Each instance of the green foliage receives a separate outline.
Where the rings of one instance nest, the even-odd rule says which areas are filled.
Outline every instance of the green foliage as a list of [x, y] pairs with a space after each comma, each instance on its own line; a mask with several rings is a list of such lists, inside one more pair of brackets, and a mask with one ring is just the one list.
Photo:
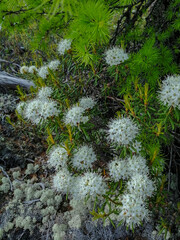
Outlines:
[[173, 56], [171, 50], [161, 44], [159, 48], [158, 49], [155, 45], [155, 37], [152, 37], [145, 42], [143, 46], [138, 53], [133, 55], [132, 57], [132, 61], [130, 65], [130, 67], [132, 75], [135, 75], [142, 78], [146, 81], [152, 86], [150, 87], [156, 87], [157, 85], [157, 79], [158, 79], [166, 74], [169, 74], [178, 73], [178, 68], [177, 64], [173, 61]]
[[[160, 81], [168, 75], [179, 74], [178, 59], [179, 50], [177, 45], [180, 41], [179, 37], [174, 37], [179, 30], [178, 8], [178, 1], [174, 1], [168, 5], [168, 10], [163, 13], [163, 27], [159, 29], [159, 25], [153, 19], [153, 24], [149, 27], [148, 19], [151, 18], [149, 9], [143, 1], [122, 0], [117, 2], [98, 0], [67, 1], [57, 0], [32, 1], [28, 0], [26, 5], [20, 0], [17, 5], [12, 7], [10, 3], [4, 0], [0, 4], [2, 11], [0, 18], [3, 22], [3, 26], [8, 30], [15, 26], [17, 31], [29, 24], [28, 28], [23, 30], [23, 34], [29, 39], [34, 36], [33, 42], [29, 41], [34, 50], [40, 42], [45, 49], [50, 36], [54, 36], [52, 43], [57, 42], [59, 38], [66, 37], [72, 39], [72, 48], [64, 56], [58, 57], [55, 48], [48, 48], [50, 58], [55, 56], [62, 62], [57, 72], [50, 70], [46, 80], [36, 76], [32, 77], [38, 88], [33, 90], [31, 95], [26, 95], [19, 89], [21, 100], [30, 100], [35, 97], [38, 90], [44, 86], [50, 86], [53, 90], [52, 99], [58, 103], [59, 115], [50, 117], [45, 121], [40, 122], [38, 126], [40, 132], [44, 132], [47, 138], [48, 150], [54, 145], [64, 146], [68, 155], [68, 170], [75, 176], [80, 176], [84, 173], [74, 169], [71, 163], [72, 152], [80, 145], [93, 143], [98, 151], [98, 167], [95, 165], [92, 171], [96, 172], [100, 165], [100, 172], [108, 186], [108, 191], [103, 195], [104, 201], [101, 207], [95, 201], [92, 213], [95, 219], [103, 218], [113, 223], [110, 215], [118, 215], [119, 211], [114, 207], [123, 205], [118, 198], [126, 192], [126, 186], [127, 182], [121, 179], [117, 183], [110, 179], [107, 163], [112, 160], [113, 155], [124, 158], [138, 154], [131, 149], [130, 144], [126, 146], [112, 146], [107, 140], [104, 132], [100, 133], [100, 129], [107, 129], [107, 125], [111, 118], [125, 116], [133, 119], [139, 127], [140, 132], [136, 140], [142, 143], [141, 155], [146, 159], [152, 179], [157, 181], [157, 195], [152, 199], [147, 199], [148, 204], [155, 208], [164, 204], [165, 195], [164, 190], [166, 181], [165, 170], [167, 163], [167, 159], [163, 153], [163, 147], [172, 143], [172, 132], [178, 129], [180, 116], [178, 108], [163, 106], [156, 95], [160, 89]], [[66, 125], [64, 120], [65, 115], [72, 106], [79, 104], [79, 98], [85, 95], [94, 95], [98, 101], [97, 106], [92, 109], [86, 109], [85, 113], [91, 120], [87, 123], [79, 123], [75, 126]], [[120, 45], [129, 54], [129, 59], [124, 63], [108, 67], [104, 60], [104, 53], [112, 42]], [[46, 208], [42, 213], [46, 222], [45, 216], [55, 212], [53, 208]], [[25, 173], [29, 175], [37, 171], [29, 166]], [[37, 67], [42, 66], [43, 59], [37, 59]], [[119, 14], [119, 21], [113, 19], [113, 14]], [[17, 112], [18, 120], [22, 119]], [[111, 27], [112, 22], [117, 26]], [[171, 39], [174, 39], [171, 47]]]
[[80, 4], [79, 9], [72, 22], [70, 26], [69, 32], [69, 36], [71, 39], [75, 39], [75, 41], [78, 41], [79, 37], [83, 37], [85, 45], [89, 44], [90, 43], [91, 45], [107, 43], [110, 37], [109, 27], [109, 23], [111, 16], [111, 14], [107, 7], [103, 2], [102, 0], [95, 1], [91, 0], [87, 0], [89, 1], [84, 1]]
[[95, 47], [101, 45], [107, 43], [110, 37], [110, 25], [111, 13], [108, 9], [108, 5], [107, 7], [102, 0], [95, 1], [91, 0], [86, 1], [82, 1], [76, 14], [68, 29], [68, 37], [73, 39], [73, 44], [76, 57], [81, 60], [81, 62], [86, 64], [91, 64], [96, 61], [97, 57], [96, 58]]

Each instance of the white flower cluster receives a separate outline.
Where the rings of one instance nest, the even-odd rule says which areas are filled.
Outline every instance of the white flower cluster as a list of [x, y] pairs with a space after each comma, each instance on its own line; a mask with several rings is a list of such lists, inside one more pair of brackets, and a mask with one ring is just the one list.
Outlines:
[[28, 102], [27, 103], [26, 108], [24, 112], [24, 117], [31, 121], [35, 124], [39, 124], [41, 121], [45, 120], [49, 117], [53, 116], [57, 116], [59, 113], [58, 107], [56, 102], [52, 100], [48, 99], [44, 100], [39, 99], [35, 99]]
[[82, 146], [74, 152], [74, 154], [72, 158], [72, 162], [73, 166], [80, 170], [87, 169], [92, 167], [92, 163], [96, 161], [97, 159], [92, 147], [90, 147], [86, 145]]
[[38, 98], [42, 100], [44, 100], [50, 97], [51, 97], [51, 96], [53, 92], [52, 88], [48, 87], [42, 87], [39, 91], [37, 95]]
[[43, 65], [39, 70], [36, 71], [38, 71], [38, 75], [43, 79], [46, 79], [49, 74], [48, 68], [49, 69], [53, 71], [56, 71], [58, 68], [60, 64], [60, 61], [58, 60], [54, 60], [52, 61], [48, 64], [47, 65]]
[[60, 64], [60, 61], [58, 60], [54, 60], [52, 61], [48, 64], [48, 68], [51, 70], [52, 70], [56, 71], [58, 68]]
[[76, 176], [78, 177], [71, 176], [70, 172], [65, 168], [63, 168], [54, 176], [53, 183], [55, 189], [64, 193], [70, 193], [73, 197], [73, 199], [80, 200], [84, 200], [88, 197], [90, 197], [92, 201], [93, 200], [95, 199], [97, 195], [102, 196], [107, 191], [107, 187], [105, 182], [103, 180], [102, 176], [98, 175], [97, 173], [91, 172], [87, 172], [82, 176]]
[[103, 180], [102, 176], [98, 175], [97, 173], [91, 172], [87, 172], [82, 176], [76, 177], [76, 179], [74, 181], [74, 185], [71, 191], [72, 195], [75, 199], [86, 199], [89, 195], [91, 199], [95, 199], [97, 195], [101, 196], [102, 195], [107, 191], [107, 187], [104, 181]]
[[56, 147], [54, 147], [51, 151], [49, 155], [49, 157], [48, 161], [49, 165], [56, 168], [57, 169], [61, 167], [62, 168], [67, 168], [67, 164], [68, 156], [66, 149], [62, 147], [58, 146]]
[[147, 175], [149, 172], [149, 170], [146, 163], [146, 159], [140, 156], [137, 156], [135, 155], [126, 159], [121, 159], [117, 158], [111, 162], [110, 162], [108, 167], [109, 167], [110, 176], [111, 176], [113, 180], [117, 182], [118, 181], [121, 179], [128, 179], [132, 177], [133, 175], [139, 173], [137, 174]]
[[149, 218], [149, 211], [145, 205], [144, 201], [140, 198], [136, 198], [136, 195], [132, 194], [125, 194], [127, 195], [123, 195], [121, 202], [122, 202], [122, 206], [120, 207], [120, 211], [121, 211], [118, 217], [118, 221], [122, 221], [127, 223], [125, 224], [131, 228], [135, 228], [137, 226], [135, 225], [140, 225], [141, 222], [146, 219], [147, 221]]
[[133, 176], [133, 174], [137, 174], [138, 173], [143, 175], [147, 175], [149, 174], [149, 170], [147, 166], [146, 159], [139, 155], [134, 155], [126, 160], [128, 160], [128, 166], [129, 170], [127, 171], [129, 171], [131, 176]]
[[114, 47], [106, 52], [106, 56], [105, 59], [107, 64], [111, 66], [116, 65], [118, 65], [128, 59], [128, 54], [124, 52], [124, 50], [120, 48], [116, 47]]
[[60, 55], [64, 55], [66, 51], [68, 51], [71, 47], [72, 40], [68, 39], [64, 39], [60, 41], [58, 45], [57, 51], [58, 51]]
[[136, 226], [140, 224], [143, 220], [147, 220], [149, 216], [149, 212], [146, 206], [145, 200], [146, 202], [147, 197], [151, 197], [155, 189], [153, 181], [148, 177], [149, 173], [149, 170], [146, 164], [146, 160], [143, 157], [134, 155], [134, 156], [128, 158], [123, 160], [121, 159], [116, 159], [109, 164], [109, 168], [110, 176], [113, 180], [117, 182], [121, 179], [128, 180], [125, 192], [123, 196], [118, 200], [123, 204], [115, 209], [121, 213], [114, 218], [119, 221], [124, 221], [131, 228]]
[[36, 67], [34, 66], [26, 67], [28, 66], [22, 66], [20, 69], [20, 73], [23, 74], [31, 73], [34, 74], [38, 71]]
[[96, 104], [96, 102], [93, 98], [89, 97], [84, 97], [80, 99], [79, 102], [79, 106], [85, 109], [86, 111], [88, 109], [92, 109]]
[[53, 181], [54, 188], [64, 193], [68, 193], [72, 188], [73, 190], [73, 185], [74, 179], [71, 175], [69, 171], [65, 168], [62, 169], [54, 176]]
[[128, 163], [128, 161], [127, 160], [117, 159], [119, 158], [116, 159], [109, 163], [109, 165], [108, 165], [111, 178], [116, 182], [117, 182], [121, 179], [123, 179], [124, 180], [129, 178]]
[[23, 117], [24, 115], [24, 110], [26, 106], [26, 102], [25, 102], [21, 101], [23, 102], [18, 103], [16, 109], [16, 110], [18, 113], [19, 114]]
[[54, 101], [48, 98], [52, 93], [52, 89], [48, 87], [44, 87], [39, 91], [37, 95], [38, 97], [25, 103], [23, 102], [19, 104], [18, 105], [16, 109], [18, 113], [27, 119], [31, 121], [35, 124], [39, 124], [41, 121], [45, 120], [50, 117], [58, 115], [60, 111], [58, 108], [57, 102]]
[[122, 117], [122, 118], [112, 120], [109, 124], [109, 130], [107, 131], [108, 135], [108, 139], [113, 143], [126, 146], [130, 144], [135, 138], [138, 133], [138, 127], [130, 118], [126, 117]]
[[81, 123], [86, 123], [89, 119], [89, 117], [84, 115], [87, 109], [92, 109], [96, 103], [94, 99], [90, 97], [84, 97], [79, 100], [79, 104], [77, 104], [68, 110], [64, 119], [65, 124], [67, 125], [76, 126]]
[[180, 111], [180, 75], [176, 76], [168, 76], [166, 80], [164, 80], [162, 84], [161, 91], [159, 91], [159, 98], [163, 105], [167, 105], [169, 107], [173, 106], [174, 108], [178, 108]]
[[43, 79], [46, 79], [49, 74], [48, 70], [48, 66], [44, 65], [46, 66], [42, 66], [38, 71], [38, 75]]
[[151, 197], [154, 191], [155, 190], [153, 181], [146, 175], [139, 174], [135, 174], [127, 184], [127, 192], [129, 192], [129, 194], [133, 194], [135, 197], [136, 198], [141, 198], [142, 200], [146, 200], [147, 197]]
[[89, 119], [89, 117], [87, 116], [83, 116], [84, 112], [85, 114], [85, 109], [81, 107], [75, 106], [71, 108], [67, 113], [65, 117], [64, 121], [66, 125], [76, 126], [82, 122], [82, 123], [86, 123]]
[[33, 65], [29, 67], [29, 73], [34, 74], [39, 70], [34, 66]]

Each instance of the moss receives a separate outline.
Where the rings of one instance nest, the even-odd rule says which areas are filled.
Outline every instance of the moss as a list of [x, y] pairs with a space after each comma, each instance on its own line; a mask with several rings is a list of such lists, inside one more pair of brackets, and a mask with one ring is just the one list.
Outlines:
[[20, 188], [21, 184], [21, 182], [19, 181], [14, 180], [12, 183], [12, 184], [14, 188], [14, 189], [19, 188]]
[[79, 229], [81, 226], [81, 220], [80, 215], [74, 215], [70, 221], [69, 220], [68, 225], [71, 227], [69, 228]]
[[6, 232], [7, 232], [12, 229], [13, 229], [14, 225], [14, 223], [10, 222], [9, 222], [5, 225], [4, 230]]
[[18, 170], [17, 172], [13, 172], [13, 174], [12, 174], [14, 179], [16, 179], [20, 177], [20, 172]]
[[0, 230], [0, 240], [3, 239], [4, 231], [1, 227]]
[[10, 186], [9, 182], [7, 182], [3, 183], [0, 187], [0, 191], [5, 192], [3, 193], [8, 193], [9, 189], [10, 191]]
[[24, 192], [19, 189], [15, 189], [14, 192], [14, 197], [18, 200], [20, 200], [24, 198]]
[[54, 240], [61, 240], [62, 239], [63, 240], [65, 236], [66, 233], [64, 232], [67, 230], [67, 226], [64, 224], [59, 224], [61, 225], [55, 224], [54, 223], [53, 228], [52, 226]]

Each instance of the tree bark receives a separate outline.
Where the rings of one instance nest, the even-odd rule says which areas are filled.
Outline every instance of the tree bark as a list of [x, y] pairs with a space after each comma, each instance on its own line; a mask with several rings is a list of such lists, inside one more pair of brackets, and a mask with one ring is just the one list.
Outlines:
[[23, 88], [27, 90], [29, 90], [32, 85], [34, 87], [35, 85], [32, 81], [16, 77], [7, 73], [3, 71], [1, 72], [0, 70], [0, 86], [4, 87], [4, 88], [8, 87], [6, 88], [16, 89], [17, 85], [18, 85]]

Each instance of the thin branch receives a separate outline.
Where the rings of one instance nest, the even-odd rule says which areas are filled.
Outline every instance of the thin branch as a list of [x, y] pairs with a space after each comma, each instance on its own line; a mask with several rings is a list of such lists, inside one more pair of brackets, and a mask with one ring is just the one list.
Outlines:
[[30, 204], [40, 201], [40, 199], [34, 199], [29, 201], [25, 201], [22, 203], [26, 204], [30, 205]]
[[23, 9], [22, 7], [22, 9], [15, 11], [7, 11], [3, 10], [2, 13], [5, 13], [4, 17], [5, 16], [13, 14], [18, 14], [23, 13], [28, 11], [33, 10], [33, 8], [27, 9]]
[[13, 186], [11, 181], [8, 175], [2, 166], [0, 166], [0, 168], [4, 175], [7, 177], [10, 184], [11, 191], [13, 191]]
[[[143, 14], [149, 7], [154, 6], [153, 4], [155, 4], [157, 0], [151, 0], [147, 2], [143, 7], [143, 4], [147, 1], [145, 0], [140, 0], [133, 5], [129, 5], [128, 9], [126, 10], [120, 18], [117, 23], [117, 26], [114, 34], [110, 42], [111, 43], [114, 45], [116, 41], [117, 36], [124, 30], [126, 32], [130, 27], [131, 29], [133, 28], [135, 24], [139, 17], [140, 18], [141, 18]], [[131, 10], [133, 6], [135, 7], [136, 5], [136, 12], [130, 20], [131, 13]], [[125, 19], [122, 25], [122, 20], [125, 18]], [[120, 27], [121, 25], [121, 29]]]
[[1, 62], [12, 64], [18, 66], [19, 68], [22, 67], [18, 64], [14, 63], [13, 62], [2, 59], [0, 59], [0, 63]]

